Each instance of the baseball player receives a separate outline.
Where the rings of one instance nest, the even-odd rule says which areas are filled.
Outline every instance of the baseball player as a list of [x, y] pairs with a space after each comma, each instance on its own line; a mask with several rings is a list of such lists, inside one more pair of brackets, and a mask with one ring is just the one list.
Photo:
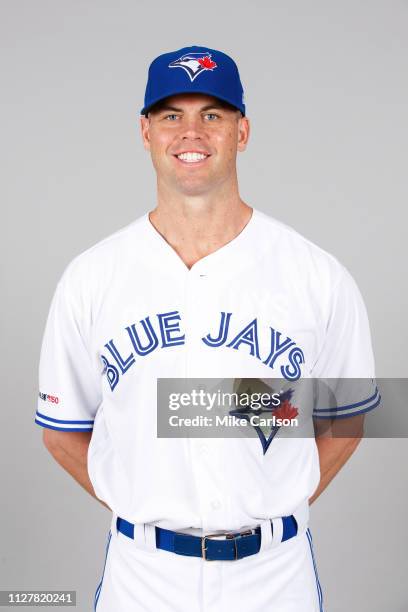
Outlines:
[[[155, 208], [74, 258], [64, 270], [52, 300], [41, 348], [39, 403], [35, 421], [44, 428], [44, 443], [55, 458], [83, 487], [111, 510], [113, 516], [94, 604], [96, 612], [223, 612], [227, 611], [322, 612], [323, 600], [308, 523], [309, 508], [357, 447], [359, 439], [280, 435], [259, 426], [255, 437], [159, 437], [157, 431], [157, 391], [159, 379], [233, 379], [242, 390], [245, 379], [266, 381], [280, 378], [288, 388], [301, 378], [360, 377], [369, 381], [367, 388], [331, 408], [319, 402], [311, 408], [314, 425], [346, 417], [359, 420], [379, 403], [368, 319], [362, 297], [351, 275], [337, 259], [279, 221], [240, 199], [235, 157], [247, 147], [250, 130], [238, 68], [232, 58], [218, 50], [195, 46], [160, 55], [150, 65], [140, 124], [144, 148], [149, 151], [157, 177], [157, 199]], [[289, 390], [280, 414], [302, 413]], [[249, 416], [241, 407], [235, 414]], [[258, 417], [269, 410], [256, 409]]]

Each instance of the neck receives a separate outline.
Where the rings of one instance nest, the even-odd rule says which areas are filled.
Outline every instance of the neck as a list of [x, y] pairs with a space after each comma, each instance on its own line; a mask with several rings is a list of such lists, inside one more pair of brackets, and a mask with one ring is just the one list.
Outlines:
[[156, 229], [175, 250], [180, 257], [189, 268], [200, 259], [217, 250], [235, 238], [243, 229], [251, 217], [252, 209], [240, 197], [237, 188], [225, 193], [211, 193], [192, 195], [179, 193], [175, 194], [163, 188], [158, 190], [158, 202], [156, 207], [149, 215], [150, 221]]

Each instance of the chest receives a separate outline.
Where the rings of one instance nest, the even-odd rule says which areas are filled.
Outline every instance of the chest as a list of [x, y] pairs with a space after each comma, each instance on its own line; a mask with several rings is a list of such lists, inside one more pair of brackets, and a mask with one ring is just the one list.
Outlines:
[[310, 370], [321, 340], [322, 328], [316, 296], [303, 284], [292, 285], [290, 279], [271, 274], [267, 279], [255, 272], [241, 276], [235, 273], [231, 278], [202, 274], [186, 274], [180, 278], [167, 277], [164, 273], [155, 278], [130, 278], [113, 283], [104, 296], [94, 321], [93, 340], [94, 355], [106, 365], [116, 369], [119, 377], [138, 372], [146, 375], [150, 370], [161, 376], [262, 376], [267, 377], [282, 376], [288, 380], [296, 380]]

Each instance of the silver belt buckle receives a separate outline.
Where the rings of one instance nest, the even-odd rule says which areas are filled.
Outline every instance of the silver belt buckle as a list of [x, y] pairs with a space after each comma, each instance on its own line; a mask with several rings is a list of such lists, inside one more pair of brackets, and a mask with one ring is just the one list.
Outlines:
[[225, 537], [225, 539], [234, 539], [234, 554], [235, 552], [234, 560], [238, 560], [238, 555], [236, 543], [236, 538], [243, 537], [254, 534], [254, 529], [250, 529], [242, 532], [223, 532], [215, 534], [209, 534], [201, 538], [201, 546], [202, 556], [203, 560], [209, 561], [213, 561], [212, 559], [208, 559], [206, 555], [206, 549], [207, 551], [206, 542], [207, 539], [213, 539]]

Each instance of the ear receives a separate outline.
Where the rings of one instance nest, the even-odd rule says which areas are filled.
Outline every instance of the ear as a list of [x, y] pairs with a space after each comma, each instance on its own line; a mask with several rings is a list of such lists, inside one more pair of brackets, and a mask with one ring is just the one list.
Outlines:
[[149, 131], [150, 127], [150, 120], [149, 118], [142, 115], [140, 118], [140, 122], [141, 134], [143, 143], [145, 150], [150, 150], [150, 135]]
[[245, 116], [241, 116], [238, 120], [238, 134], [237, 151], [241, 152], [245, 151], [249, 138], [250, 132], [250, 123], [249, 119]]

